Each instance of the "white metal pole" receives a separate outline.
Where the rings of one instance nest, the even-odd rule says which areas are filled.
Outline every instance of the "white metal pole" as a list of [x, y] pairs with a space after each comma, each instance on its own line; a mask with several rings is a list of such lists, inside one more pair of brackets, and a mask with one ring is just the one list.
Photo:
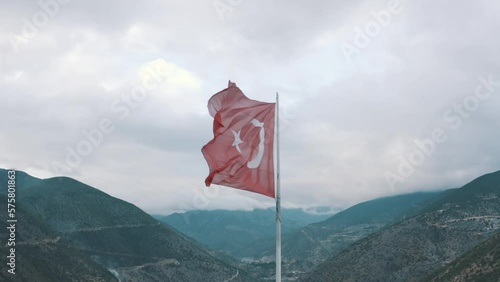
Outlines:
[[281, 212], [280, 179], [280, 152], [279, 148], [280, 144], [279, 135], [279, 96], [277, 92], [276, 94], [276, 135], [277, 141], [276, 146], [277, 160], [276, 197], [276, 282], [281, 282]]

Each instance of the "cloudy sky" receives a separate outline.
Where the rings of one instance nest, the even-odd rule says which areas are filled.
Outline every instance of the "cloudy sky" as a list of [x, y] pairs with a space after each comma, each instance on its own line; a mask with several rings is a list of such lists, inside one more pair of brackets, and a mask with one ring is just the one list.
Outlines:
[[272, 206], [274, 200], [260, 195], [223, 187], [204, 188], [208, 167], [199, 149], [212, 138], [212, 120], [206, 108], [207, 100], [232, 80], [252, 99], [274, 102], [275, 92], [280, 92], [282, 181], [283, 204], [288, 207], [345, 206], [376, 197], [418, 191], [459, 187], [478, 176], [500, 169], [500, 37], [500, 3], [496, 1], [327, 1], [257, 1], [241, 0], [177, 1], [170, 0], [118, 1], [41, 0], [37, 1], [3, 1], [0, 10], [0, 149], [0, 167], [21, 169], [41, 178], [63, 175], [75, 178], [154, 213], [193, 209], [247, 209]]

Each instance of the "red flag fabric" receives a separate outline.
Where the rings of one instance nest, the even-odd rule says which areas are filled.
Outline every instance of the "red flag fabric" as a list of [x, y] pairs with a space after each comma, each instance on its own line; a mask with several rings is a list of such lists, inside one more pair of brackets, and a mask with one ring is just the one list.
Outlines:
[[273, 153], [275, 116], [275, 103], [266, 103], [248, 99], [236, 85], [229, 80], [229, 86], [211, 97], [208, 102], [208, 109], [210, 114], [214, 119], [213, 128], [214, 138], [201, 149], [209, 167], [209, 175], [205, 181], [205, 185], [217, 184], [262, 194], [274, 198], [275, 194]]

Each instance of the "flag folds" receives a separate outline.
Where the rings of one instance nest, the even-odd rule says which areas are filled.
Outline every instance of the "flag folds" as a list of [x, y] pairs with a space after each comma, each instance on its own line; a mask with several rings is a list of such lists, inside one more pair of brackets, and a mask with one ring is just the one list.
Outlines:
[[209, 167], [209, 175], [205, 181], [205, 185], [217, 184], [262, 194], [274, 198], [275, 194], [273, 153], [275, 116], [275, 103], [266, 103], [248, 99], [236, 85], [230, 81], [228, 87], [212, 96], [208, 102], [208, 109], [210, 114], [214, 119], [213, 126], [214, 138], [201, 149]]

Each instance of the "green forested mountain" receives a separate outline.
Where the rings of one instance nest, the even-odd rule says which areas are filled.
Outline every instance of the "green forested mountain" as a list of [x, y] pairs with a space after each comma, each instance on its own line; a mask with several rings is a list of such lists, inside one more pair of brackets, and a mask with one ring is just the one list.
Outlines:
[[[311, 224], [295, 232], [284, 236], [282, 245], [283, 251], [284, 271], [291, 277], [302, 278], [306, 272], [310, 271], [331, 256], [338, 253], [353, 243], [377, 231], [387, 225], [414, 214], [442, 196], [443, 192], [431, 192], [427, 193], [415, 193], [377, 199], [361, 203], [340, 212], [324, 221]], [[255, 255], [263, 257], [274, 255], [269, 249], [263, 253]]]
[[423, 279], [435, 271], [456, 259], [493, 235], [500, 228], [500, 172], [495, 172], [478, 178], [461, 188], [446, 191], [441, 197], [426, 207], [414, 216], [396, 223], [352, 244], [346, 249], [336, 255], [332, 256], [311, 273], [305, 281], [417, 281]]
[[[175, 228], [184, 234], [214, 249], [223, 251], [233, 256], [241, 258], [251, 256], [256, 244], [262, 244], [262, 242], [270, 242], [268, 248], [273, 248], [275, 240], [275, 208], [270, 209], [258, 209], [251, 211], [232, 211], [224, 210], [202, 211], [189, 211], [185, 213], [176, 213], [166, 216], [154, 216], [161, 221], [166, 223]], [[295, 231], [311, 223], [321, 221], [332, 215], [321, 215], [309, 213], [299, 209], [282, 209], [282, 233], [285, 234]]]
[[477, 246], [470, 251], [464, 254], [435, 273], [434, 273], [425, 280], [432, 281], [455, 281], [459, 282], [474, 281], [500, 281], [500, 232], [498, 232], [486, 241]]
[[[16, 277], [4, 272], [0, 273], [0, 280], [13, 281], [256, 281], [262, 278], [272, 279], [274, 272], [274, 210], [258, 210], [251, 212], [217, 211], [192, 211], [185, 214], [175, 214], [162, 219], [193, 237], [211, 241], [213, 250], [209, 250], [165, 224], [161, 223], [130, 203], [114, 198], [96, 189], [69, 178], [61, 177], [41, 180], [18, 171], [16, 175], [17, 180], [16, 209], [18, 222], [16, 232]], [[321, 221], [304, 226], [321, 218], [296, 210], [285, 211], [283, 218], [283, 278], [301, 281], [495, 281], [499, 276], [498, 254], [500, 219], [500, 171], [480, 177], [461, 188], [439, 192], [410, 194], [378, 199], [358, 204]], [[0, 198], [2, 210], [7, 202], [6, 171], [0, 169]], [[6, 254], [7, 233], [0, 232], [0, 250]], [[221, 251], [247, 257], [241, 263], [226, 256]], [[0, 220], [6, 222], [8, 214], [0, 212]], [[0, 263], [7, 264], [6, 256], [1, 256]]]
[[[223, 281], [231, 278], [235, 281], [254, 281], [247, 273], [225, 263], [209, 254], [206, 250], [154, 219], [134, 205], [112, 197], [96, 189], [69, 178], [60, 177], [42, 180], [17, 171], [17, 188], [16, 199], [18, 224], [16, 241], [17, 267], [15, 277], [3, 271], [0, 274], [0, 280], [13, 281], [196, 281]], [[6, 170], [0, 170], [0, 200], [3, 207], [6, 202]], [[6, 233], [2, 231], [0, 239], [3, 253], [7, 253], [5, 247]], [[6, 222], [6, 213], [0, 213], [0, 220]], [[6, 266], [6, 256], [1, 256], [0, 263]]]

